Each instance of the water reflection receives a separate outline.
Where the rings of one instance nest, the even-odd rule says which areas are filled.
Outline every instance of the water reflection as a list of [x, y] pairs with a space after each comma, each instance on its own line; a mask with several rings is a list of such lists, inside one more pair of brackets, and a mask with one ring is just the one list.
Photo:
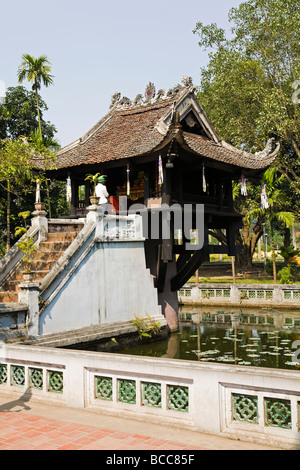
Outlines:
[[300, 313], [290, 312], [283, 312], [267, 309], [258, 311], [248, 309], [232, 311], [219, 310], [204, 308], [192, 308], [182, 307], [180, 311], [180, 331], [172, 335], [164, 341], [127, 348], [119, 352], [127, 354], [190, 360], [209, 362], [217, 362], [250, 366], [300, 370], [300, 362], [294, 361], [295, 351], [292, 347], [293, 342], [300, 339]]

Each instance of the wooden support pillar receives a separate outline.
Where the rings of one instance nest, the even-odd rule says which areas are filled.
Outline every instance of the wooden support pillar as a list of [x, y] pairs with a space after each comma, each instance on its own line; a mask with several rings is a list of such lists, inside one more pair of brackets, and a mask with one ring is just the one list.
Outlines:
[[90, 185], [89, 181], [86, 181], [85, 184], [85, 207], [88, 207], [90, 204]]
[[220, 212], [224, 211], [223, 210], [223, 204], [224, 202], [223, 197], [223, 193], [222, 189], [223, 183], [220, 177], [219, 176], [217, 181], [218, 195], [218, 204]]
[[78, 182], [76, 181], [71, 177], [71, 216], [75, 217], [77, 215], [78, 199]]
[[179, 309], [177, 291], [172, 291], [171, 286], [171, 280], [176, 274], [176, 265], [175, 260], [173, 262], [165, 263], [164, 264], [166, 268], [165, 277], [165, 281], [164, 288], [162, 292], [158, 292], [158, 302], [161, 306], [163, 315], [164, 315], [167, 321], [170, 332], [177, 332], [179, 328], [178, 307]]
[[[163, 235], [162, 244], [162, 257], [164, 264], [173, 260], [173, 248], [174, 232], [174, 228], [169, 220], [167, 220], [166, 214], [162, 213], [162, 237]], [[164, 171], [164, 179], [162, 187], [162, 204], [170, 207], [171, 201], [171, 178], [170, 169], [164, 168], [163, 173]], [[169, 230], [171, 236], [165, 239], [164, 234], [168, 233]]]
[[148, 164], [144, 169], [144, 204], [147, 208], [148, 199], [150, 198], [150, 170]]
[[231, 179], [227, 179], [225, 185], [226, 195], [228, 206], [228, 210], [231, 212], [235, 211], [234, 210], [233, 204], [234, 206], [233, 200], [232, 183]]

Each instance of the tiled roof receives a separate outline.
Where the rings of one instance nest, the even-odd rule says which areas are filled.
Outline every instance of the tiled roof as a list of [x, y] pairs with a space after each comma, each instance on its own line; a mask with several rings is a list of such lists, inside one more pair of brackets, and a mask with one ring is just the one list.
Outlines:
[[257, 155], [242, 151], [229, 145], [224, 142], [216, 143], [211, 141], [205, 140], [199, 136], [189, 134], [189, 133], [184, 132], [182, 133], [184, 141], [191, 151], [204, 157], [217, 161], [238, 167], [256, 170], [264, 169], [271, 165], [275, 158], [277, 153], [277, 150], [269, 154], [264, 154], [261, 152]]
[[[142, 95], [138, 95], [134, 101], [124, 98], [120, 99], [120, 93], [113, 95], [110, 112], [81, 138], [60, 150], [55, 165], [57, 169], [101, 163], [141, 156], [154, 152], [157, 147], [161, 148], [169, 142], [171, 138], [175, 138], [189, 151], [197, 155], [233, 166], [253, 170], [259, 170], [267, 168], [275, 158], [279, 148], [272, 154], [272, 139], [268, 143], [265, 150], [253, 154], [239, 150], [224, 142], [218, 137], [212, 125], [199, 104], [194, 94], [195, 89], [189, 77], [183, 77], [184, 86], [178, 85], [168, 92], [160, 90], [156, 99], [152, 98], [155, 94], [155, 88], [151, 82], [145, 92], [146, 99], [142, 103]], [[207, 139], [195, 134], [183, 131], [180, 125], [176, 125], [176, 133], [170, 117], [176, 115], [175, 111], [180, 110], [183, 116], [191, 107], [198, 116], [199, 121], [207, 131]], [[147, 98], [147, 94], [150, 89], [151, 98]]]
[[99, 122], [99, 126], [96, 125], [92, 131], [74, 144], [66, 147], [58, 152], [58, 157], [55, 164], [57, 168], [63, 168], [86, 164], [92, 164], [128, 158], [135, 156], [142, 155], [149, 152], [163, 141], [165, 136], [158, 132], [155, 127], [157, 123], [171, 108], [172, 102], [169, 101], [158, 104], [133, 110], [115, 110], [109, 113], [104, 120]]

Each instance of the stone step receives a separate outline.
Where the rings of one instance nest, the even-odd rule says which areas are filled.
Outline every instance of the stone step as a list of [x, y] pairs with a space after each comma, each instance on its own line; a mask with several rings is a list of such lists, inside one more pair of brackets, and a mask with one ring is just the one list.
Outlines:
[[0, 291], [7, 291], [11, 292], [19, 290], [18, 289], [18, 285], [23, 282], [23, 278], [21, 276], [21, 279], [16, 279], [7, 281], [1, 285]]
[[53, 233], [48, 233], [48, 241], [73, 241], [76, 237], [78, 234], [78, 232], [55, 232]]
[[50, 260], [34, 260], [32, 263], [32, 268], [31, 266], [32, 271], [50, 271], [53, 266], [57, 261], [57, 259], [54, 259]]
[[43, 261], [41, 260], [48, 261], [57, 260], [61, 257], [65, 250], [47, 251], [38, 250], [34, 255], [33, 257], [33, 261]]
[[[33, 282], [40, 282], [49, 272], [57, 261], [62, 255], [79, 233], [77, 230], [73, 232], [56, 232], [48, 234], [48, 240], [40, 243], [39, 249], [35, 253], [33, 257], [32, 270], [34, 273]], [[5, 280], [0, 287], [0, 303], [17, 302], [18, 300], [18, 285], [23, 282], [23, 271], [24, 267], [22, 263], [16, 268]]]
[[65, 251], [70, 245], [70, 241], [60, 241], [62, 242], [56, 241], [46, 241], [40, 243], [39, 249], [38, 251], [46, 252], [53, 251], [51, 252], [60, 251]]

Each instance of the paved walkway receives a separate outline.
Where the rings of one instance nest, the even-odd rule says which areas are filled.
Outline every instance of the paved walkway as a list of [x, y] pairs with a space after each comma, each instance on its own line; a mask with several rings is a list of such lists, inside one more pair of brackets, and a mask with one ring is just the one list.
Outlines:
[[153, 450], [157, 451], [174, 450], [198, 451], [203, 450], [277, 450], [272, 447], [247, 443], [172, 427], [104, 415], [87, 410], [79, 410], [42, 404], [31, 401], [26, 402], [0, 395], [0, 450], [133, 450]]

